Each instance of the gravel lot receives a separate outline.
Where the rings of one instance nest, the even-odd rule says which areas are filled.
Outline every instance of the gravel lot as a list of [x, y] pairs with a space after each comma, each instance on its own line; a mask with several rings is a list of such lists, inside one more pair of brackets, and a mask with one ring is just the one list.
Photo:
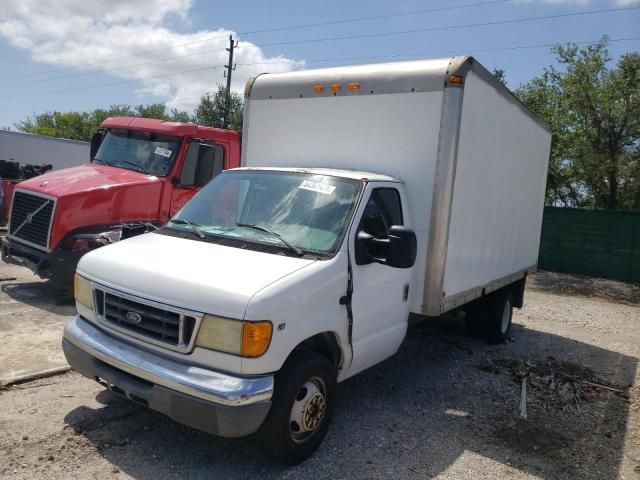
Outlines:
[[[444, 319], [414, 326], [398, 355], [341, 384], [334, 422], [321, 449], [312, 459], [294, 468], [282, 467], [263, 455], [253, 439], [229, 440], [216, 438], [185, 427], [127, 401], [72, 372], [0, 390], [0, 476], [4, 478], [45, 479], [133, 478], [147, 480], [162, 478], [279, 478], [524, 479], [541, 478], [640, 479], [640, 400], [638, 362], [640, 355], [640, 291], [634, 286], [546, 273], [534, 276], [527, 291], [525, 308], [515, 314], [512, 340], [496, 347], [466, 336], [461, 318]], [[519, 419], [522, 376], [528, 374], [528, 420]], [[615, 390], [589, 385], [586, 381], [606, 386]], [[8, 333], [2, 329], [0, 336], [5, 341]]]

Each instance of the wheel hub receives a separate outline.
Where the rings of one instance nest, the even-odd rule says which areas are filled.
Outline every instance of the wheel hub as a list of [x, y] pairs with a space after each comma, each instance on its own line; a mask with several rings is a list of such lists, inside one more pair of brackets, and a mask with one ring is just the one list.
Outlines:
[[292, 438], [297, 441], [303, 441], [313, 433], [321, 424], [326, 412], [326, 400], [323, 392], [324, 386], [320, 379], [315, 378], [306, 382], [300, 390], [295, 400], [291, 410], [290, 423]]

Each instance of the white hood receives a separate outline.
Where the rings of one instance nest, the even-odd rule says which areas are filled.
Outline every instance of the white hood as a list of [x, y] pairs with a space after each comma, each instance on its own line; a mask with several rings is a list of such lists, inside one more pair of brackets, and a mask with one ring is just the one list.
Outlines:
[[315, 262], [310, 260], [217, 245], [200, 241], [177, 238], [155, 233], [149, 233], [97, 249], [83, 256], [78, 266], [78, 273], [96, 282], [137, 296], [196, 311], [235, 318], [243, 318], [249, 300], [260, 290], [294, 272]]

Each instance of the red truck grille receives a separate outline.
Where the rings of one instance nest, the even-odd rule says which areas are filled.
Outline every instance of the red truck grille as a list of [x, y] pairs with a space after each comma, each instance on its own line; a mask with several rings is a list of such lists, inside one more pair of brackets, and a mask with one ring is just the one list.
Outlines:
[[50, 230], [55, 204], [55, 199], [27, 192], [15, 190], [11, 211], [9, 230], [9, 235], [13, 238], [20, 240], [29, 245], [42, 248], [48, 248]]

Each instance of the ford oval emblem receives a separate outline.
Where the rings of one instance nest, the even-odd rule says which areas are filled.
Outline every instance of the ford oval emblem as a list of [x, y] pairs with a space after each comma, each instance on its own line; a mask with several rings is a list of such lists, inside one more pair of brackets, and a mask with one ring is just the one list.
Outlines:
[[131, 312], [126, 312], [126, 318], [130, 323], [137, 324], [141, 323], [142, 319], [142, 318], [138, 313], [129, 311]]

